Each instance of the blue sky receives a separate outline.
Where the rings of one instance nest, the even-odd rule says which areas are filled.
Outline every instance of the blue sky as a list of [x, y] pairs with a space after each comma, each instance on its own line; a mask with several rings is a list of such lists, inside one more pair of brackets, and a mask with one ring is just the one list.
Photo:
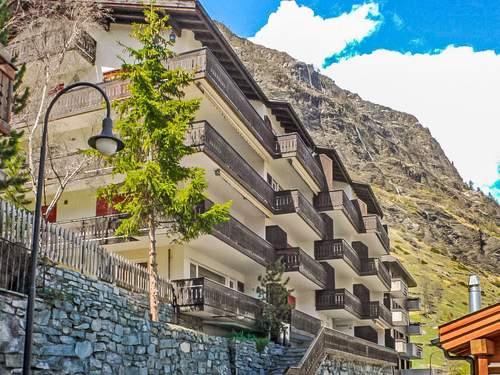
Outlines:
[[472, 0], [419, 0], [378, 0], [368, 1], [298, 0], [294, 1], [266, 0], [201, 0], [210, 15], [228, 26], [237, 34], [265, 46], [287, 52], [294, 57], [314, 65], [325, 74], [332, 78], [342, 87], [358, 93], [365, 99], [416, 115], [419, 120], [438, 140], [465, 180], [471, 180], [479, 187], [500, 199], [500, 29], [500, 1]]

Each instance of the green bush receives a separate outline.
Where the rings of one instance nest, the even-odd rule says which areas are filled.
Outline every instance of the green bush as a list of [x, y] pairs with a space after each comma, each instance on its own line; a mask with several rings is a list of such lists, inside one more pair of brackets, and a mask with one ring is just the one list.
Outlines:
[[269, 339], [265, 337], [258, 337], [253, 334], [245, 332], [239, 331], [241, 332], [235, 332], [231, 333], [230, 338], [231, 339], [237, 341], [251, 341], [255, 342], [257, 352], [262, 352], [269, 343]]

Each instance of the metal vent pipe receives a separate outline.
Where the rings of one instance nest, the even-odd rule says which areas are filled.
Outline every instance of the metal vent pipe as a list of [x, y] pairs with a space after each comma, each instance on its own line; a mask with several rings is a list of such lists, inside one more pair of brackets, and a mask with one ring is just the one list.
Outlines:
[[469, 313], [477, 311], [481, 309], [481, 294], [480, 279], [478, 275], [469, 275], [469, 281], [468, 285], [469, 289]]

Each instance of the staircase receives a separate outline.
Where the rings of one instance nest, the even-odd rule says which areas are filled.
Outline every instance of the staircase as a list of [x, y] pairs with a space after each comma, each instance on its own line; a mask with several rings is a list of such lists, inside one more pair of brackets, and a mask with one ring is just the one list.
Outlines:
[[307, 347], [287, 347], [283, 355], [274, 357], [273, 360], [273, 364], [269, 372], [269, 375], [284, 375], [289, 367], [296, 366], [298, 365], [307, 350]]

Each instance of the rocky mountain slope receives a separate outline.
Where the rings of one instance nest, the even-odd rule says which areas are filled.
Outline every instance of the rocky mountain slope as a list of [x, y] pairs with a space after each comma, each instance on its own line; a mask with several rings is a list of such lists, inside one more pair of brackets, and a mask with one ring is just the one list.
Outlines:
[[[311, 67], [292, 58], [288, 54], [265, 48], [238, 37], [220, 24], [220, 28], [248, 69], [270, 98], [290, 101], [318, 144], [333, 147], [339, 151], [353, 178], [372, 184], [385, 212], [394, 254], [402, 259], [421, 285], [416, 292], [422, 295], [426, 314], [413, 319], [421, 319], [430, 324], [422, 341], [435, 334], [435, 324], [466, 313], [467, 275], [475, 271], [482, 276], [485, 304], [500, 300], [500, 206], [480, 192], [469, 189], [432, 135], [414, 116], [363, 100], [360, 96], [338, 87], [333, 80], [320, 74]], [[436, 348], [426, 347], [427, 354]]]

